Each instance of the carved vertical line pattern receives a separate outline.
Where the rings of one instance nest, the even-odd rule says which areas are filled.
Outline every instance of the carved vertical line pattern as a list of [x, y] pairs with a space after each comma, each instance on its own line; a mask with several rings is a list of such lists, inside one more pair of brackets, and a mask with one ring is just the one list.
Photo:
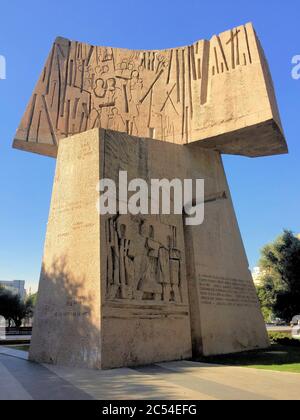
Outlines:
[[153, 52], [152, 57], [152, 63], [151, 70], [154, 71], [155, 69], [156, 54], [157, 53]]
[[152, 127], [151, 126], [151, 122], [152, 110], [153, 94], [153, 91], [152, 89], [150, 96], [149, 112], [148, 119], [148, 128]]
[[192, 68], [193, 80], [196, 81], [197, 79], [197, 73], [196, 69], [195, 54], [194, 45], [192, 45], [191, 48], [191, 60]]
[[54, 59], [55, 49], [55, 43], [52, 49], [48, 71], [47, 83], [46, 92], [47, 96], [49, 94], [50, 86], [50, 81], [52, 72], [52, 68]]
[[240, 54], [239, 39], [239, 32], [240, 32], [237, 28], [236, 31], [236, 51], [237, 59], [237, 63], [236, 63], [238, 67], [240, 64]]
[[217, 51], [216, 47], [214, 47], [215, 60], [216, 68], [218, 74], [220, 73], [219, 68], [219, 64], [218, 60]]
[[208, 90], [209, 76], [209, 66], [211, 51], [211, 46], [209, 41], [204, 41], [203, 50], [202, 71], [201, 91], [200, 92], [200, 104], [202, 105], [206, 103], [207, 101]]
[[179, 52], [177, 48], [176, 53], [176, 70], [177, 88], [177, 103], [180, 103], [180, 71], [179, 56]]
[[84, 112], [81, 112], [81, 117], [80, 121], [79, 132], [82, 132], [82, 128], [84, 117]]
[[91, 59], [94, 51], [94, 47], [92, 46], [91, 45], [89, 52], [87, 60], [87, 66], [91, 65], [90, 64]]
[[85, 65], [85, 60], [82, 60], [82, 65], [81, 80], [81, 93], [83, 92], [84, 86], [84, 81]]
[[168, 72], [167, 80], [167, 84], [171, 83], [170, 82], [170, 79], [172, 66], [173, 54], [173, 50], [171, 50], [169, 61]]
[[124, 83], [123, 87], [124, 97], [125, 109], [125, 113], [128, 113], [129, 111], [128, 95], [127, 94], [127, 87]]
[[202, 77], [201, 62], [201, 58], [198, 58], [197, 62], [198, 64], [198, 79], [200, 80]]
[[235, 69], [235, 48], [234, 37], [233, 30], [231, 30], [231, 51], [232, 65], [232, 69]]
[[186, 85], [185, 78], [186, 74], [185, 67], [185, 52], [183, 48], [182, 50], [182, 91], [182, 138], [184, 138], [185, 120], [185, 91]]
[[78, 47], [78, 42], [76, 42], [75, 45], [75, 57], [74, 62], [75, 66], [74, 77], [74, 85], [76, 84], [77, 76], [77, 59], [78, 51], [77, 53]]
[[188, 50], [188, 82], [189, 94], [190, 112], [190, 116], [192, 120], [193, 118], [193, 105], [192, 86], [192, 79], [191, 56], [191, 47], [189, 47]]
[[69, 86], [72, 86], [73, 76], [73, 72], [74, 60], [71, 60], [70, 63], [69, 78]]
[[246, 26], [244, 26], [244, 29], [246, 41], [247, 47], [249, 58], [250, 64], [252, 64], [252, 59], [250, 47], [249, 42], [248, 34]]
[[99, 64], [99, 47], [97, 46], [95, 47], [96, 55], [96, 63], [98, 67]]
[[155, 58], [155, 68], [152, 70], [157, 74], [160, 68], [161, 64], [159, 60]]
[[220, 49], [223, 59], [223, 60], [225, 64], [226, 70], [229, 71], [229, 68], [226, 57], [222, 43], [222, 42], [219, 36], [217, 36], [217, 38], [219, 45]]
[[39, 137], [40, 126], [41, 120], [42, 112], [40, 109], [39, 115], [37, 127], [36, 136], [36, 143], [38, 143]]
[[70, 100], [68, 100], [66, 106], [66, 110], [65, 127], [65, 137], [68, 137], [69, 133], [69, 127], [70, 111]]
[[52, 92], [51, 105], [50, 104], [51, 109], [53, 108], [55, 95], [56, 93], [57, 82], [55, 82], [57, 81], [53, 82], [53, 88]]
[[44, 83], [46, 78], [47, 68], [47, 66], [45, 66], [43, 71], [42, 82]]
[[33, 118], [35, 110], [37, 98], [37, 94], [34, 94], [33, 96], [31, 108], [29, 118], [27, 129], [26, 141], [28, 142], [29, 140], [30, 132], [33, 120]]
[[116, 70], [115, 59], [114, 51], [112, 48], [112, 59], [114, 71]]
[[57, 108], [58, 106], [57, 113], [56, 123], [56, 127], [58, 130], [59, 122], [60, 113], [61, 103], [61, 71], [60, 66], [59, 57], [57, 54], [57, 61], [58, 79], [58, 101]]
[[75, 120], [77, 116], [78, 105], [80, 100], [79, 98], [75, 98], [75, 99], [73, 107], [72, 118]]
[[46, 115], [50, 130], [52, 138], [53, 144], [57, 146], [58, 145], [54, 129], [51, 118], [48, 107], [47, 103], [46, 98], [43, 94], [42, 97], [43, 103], [46, 113]]
[[62, 57], [65, 59], [65, 55], [63, 50], [60, 44], [58, 43], [56, 44], [59, 51]]
[[186, 139], [186, 143], [188, 143], [189, 137], [189, 108], [190, 107], [186, 106], [186, 112], [185, 123]]
[[62, 97], [63, 105], [65, 102], [67, 89], [68, 83], [69, 66], [70, 52], [70, 48], [71, 44], [69, 41], [67, 57], [65, 61], [66, 68], [65, 71], [64, 85], [63, 98]]
[[89, 111], [88, 113], [88, 111], [87, 104], [83, 104], [84, 109], [85, 113], [85, 130], [83, 131], [87, 131], [88, 129]]

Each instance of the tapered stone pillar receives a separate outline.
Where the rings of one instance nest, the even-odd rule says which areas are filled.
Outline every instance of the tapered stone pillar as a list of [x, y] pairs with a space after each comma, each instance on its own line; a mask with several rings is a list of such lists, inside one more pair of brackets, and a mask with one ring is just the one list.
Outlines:
[[[138, 138], [115, 132], [95, 129], [60, 142], [44, 255], [30, 355], [32, 361], [102, 369], [184, 359], [200, 354], [212, 354], [237, 351], [267, 346], [266, 333], [235, 217], [219, 153], [200, 149], [196, 149], [154, 140]], [[109, 215], [99, 216], [97, 209], [99, 179], [109, 178], [119, 184], [119, 171], [128, 171], [128, 181], [137, 178], [143, 179], [150, 185], [150, 179], [205, 179], [206, 211], [204, 225], [197, 227], [185, 227], [184, 215], [156, 216]]]

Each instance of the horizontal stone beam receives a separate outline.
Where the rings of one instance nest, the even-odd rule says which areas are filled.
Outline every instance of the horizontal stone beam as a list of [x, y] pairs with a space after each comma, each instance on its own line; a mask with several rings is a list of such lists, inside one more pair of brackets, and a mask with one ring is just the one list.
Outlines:
[[287, 148], [276, 102], [272, 80], [264, 54], [252, 25], [248, 24], [212, 37], [210, 41], [203, 40], [186, 47], [157, 51], [139, 51], [93, 46], [57, 37], [15, 136], [14, 148], [56, 157], [60, 139], [98, 127], [127, 133], [134, 136], [157, 139], [182, 145], [196, 144], [223, 153], [254, 157], [287, 153]]

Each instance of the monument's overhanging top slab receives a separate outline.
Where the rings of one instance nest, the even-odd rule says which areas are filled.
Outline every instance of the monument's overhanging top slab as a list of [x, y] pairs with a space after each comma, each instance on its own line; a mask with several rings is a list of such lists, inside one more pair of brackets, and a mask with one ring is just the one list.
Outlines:
[[17, 132], [14, 142], [15, 148], [55, 157], [60, 139], [98, 127], [124, 132], [135, 136], [152, 138], [184, 145], [192, 143], [224, 153], [254, 157], [287, 153], [287, 147], [282, 129], [271, 77], [264, 54], [252, 25], [248, 24], [212, 37], [210, 41], [202, 40], [190, 46], [160, 51], [139, 51], [93, 46], [57, 37]]

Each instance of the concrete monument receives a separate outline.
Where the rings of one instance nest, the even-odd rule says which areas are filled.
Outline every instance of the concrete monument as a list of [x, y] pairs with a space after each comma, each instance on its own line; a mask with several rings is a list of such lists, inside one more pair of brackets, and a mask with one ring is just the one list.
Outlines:
[[[186, 47], [162, 51], [136, 51], [92, 46], [60, 38], [56, 40], [15, 137], [14, 148], [57, 158], [57, 163], [30, 354], [30, 360], [102, 369], [182, 359], [194, 356], [223, 354], [269, 346], [267, 335], [244, 249], [222, 163], [221, 154], [232, 154], [255, 157], [286, 153], [287, 149], [267, 62], [252, 25], [248, 24]], [[100, 216], [95, 206], [99, 195], [96, 186], [100, 179], [108, 178], [118, 183], [120, 171], [127, 171], [129, 180], [140, 178], [149, 183], [151, 179], [205, 179], [205, 220], [201, 226], [186, 226], [183, 215], [125, 215], [118, 213]]]

